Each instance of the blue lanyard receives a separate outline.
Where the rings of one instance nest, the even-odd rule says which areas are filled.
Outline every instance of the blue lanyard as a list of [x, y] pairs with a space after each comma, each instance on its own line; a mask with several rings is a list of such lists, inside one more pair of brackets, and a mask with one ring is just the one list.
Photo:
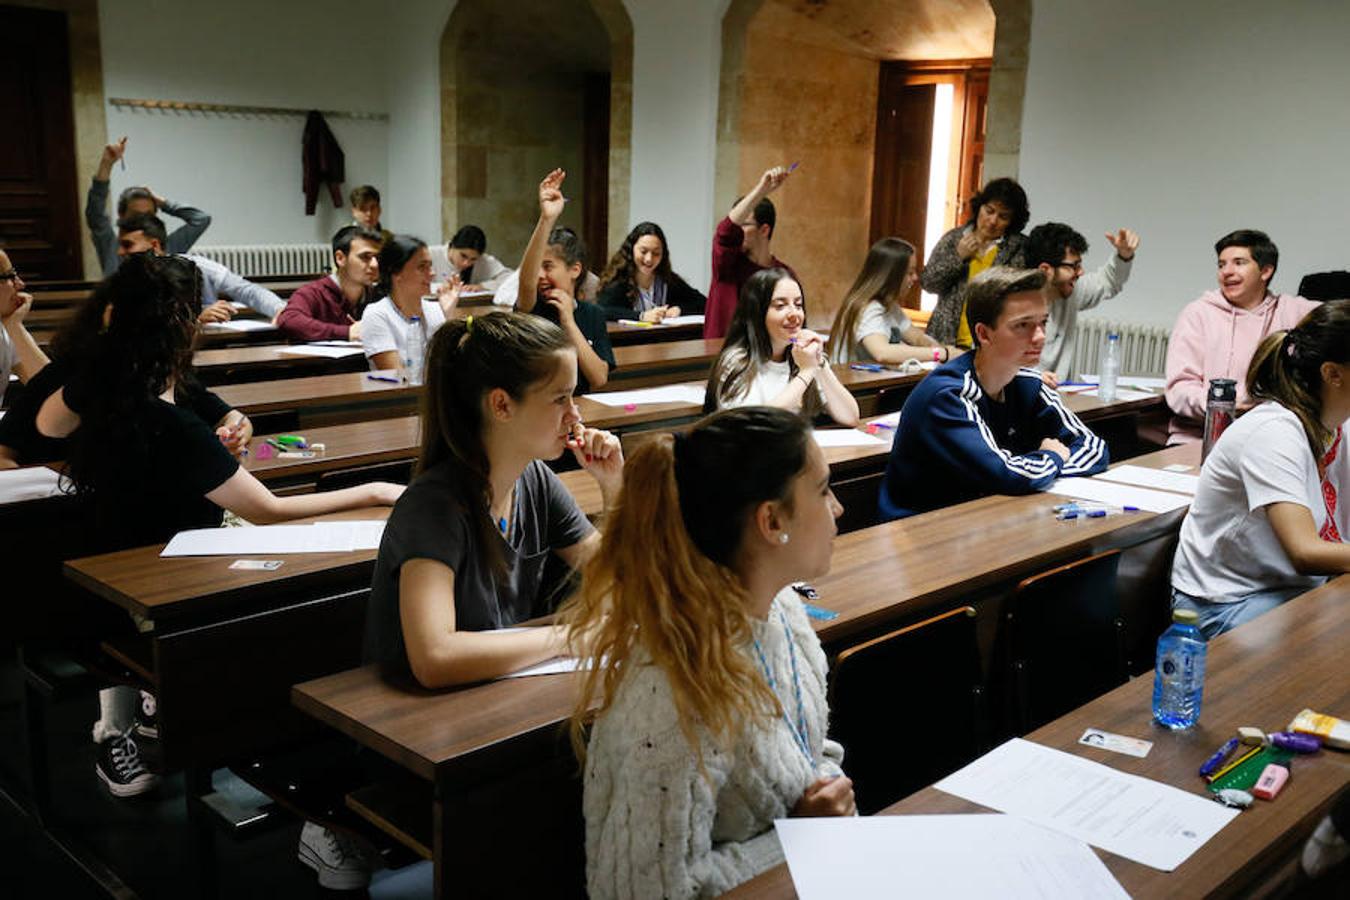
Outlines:
[[[809, 747], [809, 733], [804, 712], [795, 646], [785, 614], [779, 609], [779, 617], [782, 624], [789, 653], [797, 710], [797, 723], [793, 723], [780, 699], [781, 715], [793, 736], [794, 742], [810, 764], [814, 766], [814, 759]], [[752, 637], [753, 644], [770, 690], [777, 696], [776, 681], [758, 639]]]

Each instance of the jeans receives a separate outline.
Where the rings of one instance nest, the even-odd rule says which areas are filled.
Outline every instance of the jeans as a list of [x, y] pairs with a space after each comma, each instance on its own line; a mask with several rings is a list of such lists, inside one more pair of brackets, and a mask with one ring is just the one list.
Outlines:
[[1191, 609], [1198, 614], [1198, 627], [1208, 640], [1251, 620], [1277, 607], [1288, 600], [1305, 592], [1309, 589], [1301, 586], [1256, 592], [1231, 602], [1216, 603], [1188, 595], [1174, 588], [1172, 592], [1172, 609]]

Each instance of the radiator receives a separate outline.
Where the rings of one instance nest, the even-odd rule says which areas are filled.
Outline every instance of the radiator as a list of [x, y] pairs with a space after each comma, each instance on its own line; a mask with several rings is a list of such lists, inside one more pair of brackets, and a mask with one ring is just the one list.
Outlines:
[[1164, 375], [1166, 356], [1170, 331], [1162, 327], [1114, 322], [1106, 319], [1089, 317], [1079, 319], [1074, 366], [1074, 372], [1081, 374], [1100, 372], [1099, 363], [1108, 333], [1116, 333], [1121, 337], [1121, 374], [1160, 377]]
[[331, 271], [332, 252], [330, 245], [319, 243], [300, 244], [250, 245], [226, 245], [195, 247], [190, 252], [218, 262], [243, 277], [279, 276], [287, 275], [316, 277]]

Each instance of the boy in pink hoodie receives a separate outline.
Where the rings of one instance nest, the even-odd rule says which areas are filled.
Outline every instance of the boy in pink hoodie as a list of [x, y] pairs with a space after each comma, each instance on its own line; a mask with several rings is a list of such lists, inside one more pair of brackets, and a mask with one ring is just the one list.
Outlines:
[[1318, 304], [1300, 297], [1269, 292], [1268, 288], [1278, 263], [1278, 249], [1263, 231], [1237, 230], [1223, 237], [1215, 245], [1219, 289], [1208, 291], [1183, 309], [1171, 333], [1166, 364], [1166, 400], [1174, 414], [1169, 427], [1169, 445], [1200, 440], [1210, 379], [1227, 378], [1237, 381], [1237, 399], [1239, 411], [1248, 407], [1245, 385], [1246, 371], [1261, 340], [1273, 331], [1291, 329]]

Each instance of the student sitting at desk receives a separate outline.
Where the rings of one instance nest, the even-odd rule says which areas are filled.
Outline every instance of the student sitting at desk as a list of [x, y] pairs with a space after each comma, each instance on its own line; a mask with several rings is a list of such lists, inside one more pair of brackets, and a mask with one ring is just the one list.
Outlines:
[[[109, 311], [106, 330], [92, 341], [81, 372], [43, 402], [37, 416], [38, 431], [47, 438], [68, 438], [68, 474], [76, 493], [89, 499], [90, 510], [77, 524], [82, 534], [71, 536], [82, 553], [100, 553], [163, 542], [184, 529], [221, 526], [225, 509], [258, 524], [395, 502], [403, 488], [390, 484], [373, 484], [337, 491], [278, 498], [246, 471], [203, 420], [176, 404], [175, 388], [189, 371], [201, 287], [198, 268], [187, 258], [134, 254], [97, 289]], [[137, 690], [120, 686], [100, 692], [101, 715], [92, 732], [100, 747], [96, 772], [114, 796], [125, 797], [149, 791], [158, 779], [144, 767], [131, 731], [136, 722]]]
[[939, 367], [922, 380], [905, 402], [880, 493], [879, 512], [887, 520], [948, 506], [994, 493], [1025, 494], [1045, 489], [1060, 475], [1087, 475], [1103, 470], [1109, 461], [1106, 444], [1063, 405], [1057, 392], [1044, 383], [1035, 367], [1044, 342], [1048, 308], [1042, 291], [1045, 275], [1039, 271], [996, 267], [981, 274], [967, 286], [963, 302], [977, 349]]
[[664, 232], [656, 223], [642, 222], [633, 228], [611, 260], [600, 280], [600, 294], [597, 302], [604, 310], [608, 320], [633, 319], [653, 323], [683, 315], [702, 314], [707, 299], [673, 271]]
[[1350, 418], [1350, 300], [1337, 300], [1317, 306], [1294, 329], [1272, 333], [1260, 346], [1247, 373], [1247, 393], [1258, 405], [1227, 428], [1204, 463], [1195, 497], [1183, 522], [1172, 571], [1173, 606], [1197, 610], [1201, 630], [1210, 638], [1252, 619], [1322, 582], [1331, 574], [1350, 572], [1350, 548], [1345, 542], [1350, 519], [1346, 506], [1350, 499], [1350, 455], [1343, 440], [1344, 426]]
[[513, 272], [495, 257], [486, 252], [487, 241], [484, 231], [476, 225], [466, 225], [457, 230], [445, 247], [445, 265], [433, 256], [438, 280], [447, 282], [457, 276], [463, 284], [466, 292], [496, 291]]
[[801, 285], [786, 269], [774, 267], [755, 272], [744, 284], [736, 313], [722, 349], [712, 367], [706, 391], [704, 411], [742, 406], [769, 405], [800, 413], [810, 420], [824, 410], [839, 424], [854, 427], [860, 422], [857, 402], [826, 362], [823, 341], [817, 333], [805, 329], [806, 311]]
[[[230, 301], [243, 303], [270, 321], [275, 319], [286, 305], [275, 293], [245, 279], [214, 260], [194, 255], [185, 255], [195, 266], [199, 273], [198, 320], [203, 323], [227, 321], [235, 316], [235, 310]], [[122, 257], [140, 253], [165, 254], [165, 231], [163, 222], [154, 215], [136, 215], [118, 221], [118, 254]]]
[[[841, 771], [842, 747], [827, 739], [826, 658], [792, 582], [826, 574], [841, 508], [829, 486], [829, 468], [804, 419], [783, 410], [752, 406], [718, 413], [683, 434], [661, 436], [643, 445], [627, 465], [622, 499], [577, 594], [562, 611], [577, 655], [590, 662], [571, 727], [579, 750], [594, 701], [600, 708], [584, 755], [587, 879], [590, 898], [717, 896], [782, 861], [773, 820], [789, 816], [855, 815], [852, 783]], [[652, 548], [660, 548], [659, 565], [653, 564]]]
[[406, 235], [396, 235], [382, 245], [379, 255], [380, 288], [386, 296], [367, 307], [361, 319], [361, 339], [366, 357], [373, 370], [397, 370], [409, 357], [409, 346], [414, 340], [422, 345], [422, 359], [426, 359], [426, 347], [434, 334], [452, 314], [458, 301], [461, 286], [457, 277], [443, 283], [439, 295], [431, 296], [432, 262], [427, 245], [418, 238]]
[[378, 259], [382, 244], [380, 233], [351, 224], [340, 229], [332, 236], [333, 272], [300, 287], [292, 294], [276, 320], [277, 328], [288, 337], [300, 341], [345, 340], [356, 341], [362, 338], [361, 323], [362, 311], [379, 279], [380, 272]]
[[571, 228], [554, 228], [566, 202], [561, 190], [566, 173], [559, 169], [546, 176], [539, 186], [540, 216], [521, 260], [515, 309], [524, 313], [533, 313], [561, 327], [577, 353], [577, 393], [584, 394], [605, 385], [616, 363], [603, 310], [595, 304], [577, 299], [578, 282], [585, 271], [586, 251], [583, 241]]
[[943, 346], [911, 322], [900, 303], [918, 281], [918, 262], [914, 247], [908, 242], [896, 237], [887, 237], [879, 240], [871, 247], [861, 270], [836, 314], [828, 346], [829, 358], [834, 363], [866, 363], [899, 364], [909, 360], [945, 362], [962, 351], [953, 346]]
[[[0, 401], [4, 398], [12, 372], [24, 384], [47, 364], [47, 358], [24, 325], [25, 317], [32, 307], [33, 297], [24, 291], [25, 284], [7, 254], [0, 249]], [[0, 451], [0, 468], [7, 468], [5, 454]]]

